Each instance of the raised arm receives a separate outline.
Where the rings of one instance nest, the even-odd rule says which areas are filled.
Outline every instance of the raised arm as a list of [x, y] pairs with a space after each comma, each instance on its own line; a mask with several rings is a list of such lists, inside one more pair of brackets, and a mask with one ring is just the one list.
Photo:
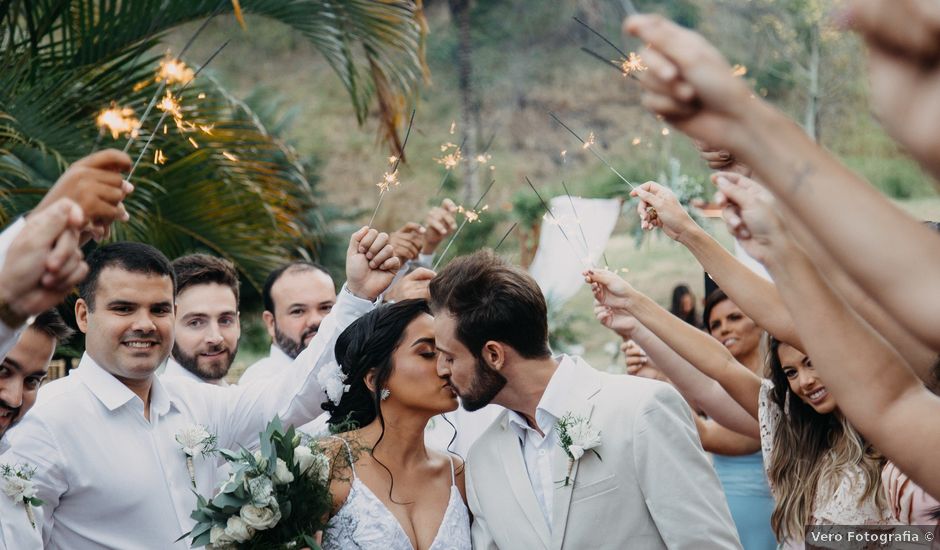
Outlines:
[[364, 226], [351, 237], [347, 255], [347, 281], [340, 293], [332, 310], [322, 322], [318, 331], [308, 346], [295, 360], [292, 366], [266, 382], [226, 388], [189, 384], [182, 387], [181, 391], [198, 392], [209, 404], [208, 416], [213, 418], [220, 446], [230, 448], [251, 447], [267, 423], [277, 414], [285, 423], [299, 426], [312, 420], [322, 413], [321, 404], [328, 398], [318, 377], [323, 366], [334, 360], [334, 343], [340, 333], [361, 315], [371, 310], [377, 297], [387, 288], [401, 264], [388, 243], [388, 235]]
[[626, 310], [677, 353], [707, 376], [718, 382], [738, 404], [742, 406], [753, 418], [758, 419], [758, 403], [761, 379], [746, 367], [738, 362], [722, 344], [671, 314], [618, 276], [606, 270], [590, 270], [585, 272], [586, 281], [591, 284], [596, 300], [613, 311]]
[[940, 481], [935, 474], [937, 459], [940, 455], [940, 434], [936, 420], [940, 414], [940, 398], [929, 392], [904, 362], [900, 355], [866, 324], [828, 284], [806, 255], [791, 239], [770, 204], [736, 186], [723, 184], [722, 191], [738, 208], [749, 238], [745, 240], [752, 255], [764, 262], [777, 282], [781, 293], [797, 324], [807, 351], [827, 388], [835, 398], [840, 410], [861, 433], [915, 482], [935, 497], [940, 496]]
[[680, 392], [693, 406], [702, 410], [718, 423], [735, 432], [753, 438], [759, 438], [759, 425], [756, 418], [734, 400], [716, 380], [710, 378], [686, 360], [627, 312], [622, 310], [614, 310], [598, 305], [595, 309], [595, 314], [600, 322], [622, 337], [632, 339], [652, 360], [660, 371], [667, 376]]
[[[789, 314], [773, 283], [755, 273], [728, 251], [693, 220], [683, 208], [672, 191], [654, 182], [648, 182], [634, 189], [630, 194], [640, 199], [637, 209], [644, 229], [661, 228], [667, 236], [685, 246], [708, 273], [742, 311], [773, 336], [800, 349], [799, 338]], [[652, 218], [646, 209], [651, 206], [658, 214]]]
[[[701, 36], [657, 16], [639, 16], [628, 19], [626, 29], [650, 44], [645, 59], [650, 70], [639, 73], [646, 89], [644, 104], [688, 135], [736, 152], [792, 211], [863, 290], [935, 351], [940, 349], [940, 295], [934, 292], [940, 273], [940, 238], [900, 209], [811, 140], [800, 127], [765, 102], [754, 97], [743, 81], [732, 76], [731, 67], [718, 51]], [[913, 87], [923, 87], [924, 82], [910, 81], [912, 89], [904, 88], [905, 93], [891, 95], [912, 97]], [[883, 68], [892, 66], [882, 58], [873, 58]], [[898, 71], [895, 76], [907, 78], [910, 74]], [[935, 106], [937, 91], [929, 91]], [[839, 216], [831, 215], [837, 205]], [[936, 75], [920, 74], [925, 79]]]

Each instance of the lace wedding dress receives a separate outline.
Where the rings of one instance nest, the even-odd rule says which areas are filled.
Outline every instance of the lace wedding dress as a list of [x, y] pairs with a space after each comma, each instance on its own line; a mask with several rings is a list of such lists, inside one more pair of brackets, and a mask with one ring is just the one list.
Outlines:
[[[324, 550], [415, 550], [409, 538], [398, 521], [381, 500], [357, 477], [348, 443], [343, 440], [350, 455], [350, 463], [353, 477], [349, 494], [343, 506], [330, 520], [325, 531], [322, 546]], [[429, 550], [471, 550], [469, 513], [456, 484], [453, 459], [451, 458], [452, 482], [448, 504], [441, 524]]]

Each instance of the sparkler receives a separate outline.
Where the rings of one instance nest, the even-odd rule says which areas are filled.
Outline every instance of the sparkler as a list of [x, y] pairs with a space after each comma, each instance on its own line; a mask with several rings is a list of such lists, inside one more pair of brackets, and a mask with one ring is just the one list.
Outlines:
[[[443, 190], [447, 181], [450, 176], [451, 170], [446, 170], [442, 176], [441, 181], [440, 181], [436, 192], [434, 198], [438, 197]], [[496, 136], [496, 130], [494, 130], [483, 151], [482, 156], [485, 156], [489, 160], [488, 152]], [[467, 139], [466, 135], [458, 148], [458, 149], [462, 151]], [[452, 123], [452, 129], [455, 128], [454, 123]], [[450, 134], [454, 134], [452, 130]], [[479, 154], [477, 158], [479, 160]]]
[[105, 133], [106, 131], [111, 133], [112, 139], [116, 139], [121, 135], [125, 133], [132, 136], [137, 132], [137, 126], [138, 120], [134, 115], [133, 109], [126, 107], [118, 107], [116, 103], [112, 102], [109, 108], [101, 111], [96, 118], [96, 124], [102, 131], [99, 136]]
[[583, 261], [586, 259], [580, 257], [576, 248], [562, 226], [561, 222], [554, 214], [547, 202], [545, 201], [527, 176], [523, 178], [536, 195], [545, 210], [555, 223], [562, 235], [571, 247], [575, 255], [579, 260]]
[[[398, 180], [398, 168], [401, 161], [401, 156], [393, 156], [389, 158], [390, 169], [383, 175], [383, 179], [376, 185], [380, 188], [380, 197], [369, 222], [368, 226], [371, 227], [382, 203], [385, 194], [391, 185], [397, 186], [401, 183]], [[414, 118], [417, 110], [413, 109], [400, 152], [402, 157], [411, 132]], [[391, 162], [394, 158], [394, 163]]]
[[[163, 123], [167, 115], [171, 111], [163, 109], [163, 113], [155, 126], [155, 131], [151, 132], [144, 146], [140, 152], [131, 169], [125, 179], [129, 181], [150, 145], [154, 137], [157, 133], [156, 129], [160, 127]], [[194, 72], [194, 78], [181, 87], [180, 92], [181, 94], [191, 83], [195, 81], [195, 77], [210, 64], [213, 59], [226, 47], [229, 42], [228, 39], [212, 53], [202, 65], [199, 69]], [[167, 104], [168, 109], [172, 105], [172, 101]], [[166, 96], [172, 98], [168, 91]], [[131, 142], [129, 141], [125, 153]], [[176, 105], [178, 108], [178, 101]]]
[[[440, 263], [446, 255], [449, 249], [456, 240], [463, 228], [470, 221], [470, 217], [465, 214], [465, 217], [463, 221], [457, 229], [452, 237], [444, 249], [440, 254], [432, 267], [432, 271], [436, 271]], [[496, 179], [493, 179], [470, 211], [477, 215], [475, 219], [479, 219], [479, 213], [477, 210], [495, 183]]]
[[621, 4], [628, 17], [629, 16], [637, 15], [639, 13], [631, 0], [621, 0]]
[[[179, 60], [185, 54], [197, 38], [203, 31], [214, 17], [220, 13], [222, 9], [226, 4], [226, 0], [221, 0], [215, 9], [209, 16], [197, 29], [184, 46], [177, 57]], [[168, 83], [165, 77], [161, 83], [144, 112], [137, 127], [136, 131], [138, 132], [148, 117], [159, 99], [163, 94], [164, 90]], [[128, 152], [136, 136], [133, 133], [131, 137], [127, 142], [123, 150], [124, 154]], [[199, 71], [193, 72], [193, 80]], [[203, 66], [208, 65], [208, 60]], [[161, 63], [161, 71], [163, 67], [163, 63]], [[184, 85], [184, 88], [191, 80]], [[159, 122], [155, 127], [159, 127]], [[214, 57], [215, 54], [209, 58]]]
[[498, 251], [498, 250], [504, 242], [517, 226], [519, 222], [514, 222], [509, 229], [500, 240], [494, 249], [494, 252]]
[[[549, 111], [549, 115], [559, 124], [563, 127], [576, 138], [585, 146], [584, 148], [590, 151], [616, 175], [632, 189], [636, 189], [637, 186], [628, 180], [615, 168], [593, 147], [587, 142], [556, 116], [553, 112]], [[657, 217], [656, 210], [652, 207], [648, 207], [647, 212], [653, 220]]]

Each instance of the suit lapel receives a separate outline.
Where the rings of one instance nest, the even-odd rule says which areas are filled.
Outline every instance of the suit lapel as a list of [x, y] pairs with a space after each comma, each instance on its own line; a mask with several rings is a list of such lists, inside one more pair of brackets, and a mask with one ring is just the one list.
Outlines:
[[[552, 460], [554, 480], [558, 481], [553, 494], [552, 532], [552, 539], [551, 550], [558, 550], [562, 549], [569, 514], [572, 494], [581, 461], [575, 461], [570, 474], [568, 474], [569, 458], [559, 444], [553, 451]], [[597, 382], [593, 368], [585, 364], [586, 370], [581, 369], [581, 361], [577, 361], [579, 369], [579, 383], [577, 388], [572, 388], [570, 395], [568, 412], [577, 417], [582, 417], [590, 421], [594, 411], [594, 405], [591, 400], [600, 390], [600, 384]], [[569, 479], [568, 485], [564, 482], [566, 475]]]
[[502, 455], [502, 461], [509, 484], [522, 510], [541, 540], [546, 549], [550, 544], [550, 533], [529, 480], [518, 436], [508, 425], [508, 418], [502, 418], [501, 440], [497, 443]]

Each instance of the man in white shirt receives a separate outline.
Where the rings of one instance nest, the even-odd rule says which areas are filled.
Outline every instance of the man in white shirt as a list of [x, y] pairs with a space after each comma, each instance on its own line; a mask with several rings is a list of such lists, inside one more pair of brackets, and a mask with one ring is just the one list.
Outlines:
[[285, 265], [271, 272], [265, 282], [262, 293], [264, 305], [263, 319], [272, 342], [269, 356], [248, 367], [238, 382], [242, 384], [268, 379], [279, 374], [284, 368], [289, 367], [317, 333], [324, 318], [329, 314], [337, 299], [334, 282], [323, 267], [309, 262], [297, 261]]
[[205, 254], [192, 254], [175, 259], [171, 264], [176, 277], [176, 313], [174, 343], [163, 376], [224, 386], [228, 385], [225, 378], [237, 354], [240, 336], [239, 303], [239, 281], [236, 269], [230, 261]]
[[541, 290], [529, 274], [486, 251], [453, 260], [430, 284], [439, 373], [459, 394], [463, 408], [473, 411], [493, 402], [507, 408], [472, 446], [467, 461], [466, 495], [473, 516], [472, 539], [474, 549], [521, 548], [540, 550], [645, 548], [649, 549], [740, 549], [740, 545], [721, 486], [700, 444], [691, 412], [678, 392], [666, 383], [598, 372], [578, 357], [552, 356], [548, 344], [547, 306]]
[[196, 504], [195, 492], [210, 496], [215, 484], [216, 458], [195, 456], [195, 483], [191, 482], [182, 448], [174, 439], [181, 431], [199, 423], [217, 437], [219, 448], [249, 447], [276, 414], [287, 424], [301, 424], [318, 415], [325, 394], [316, 381], [319, 368], [331, 359], [334, 340], [347, 325], [373, 307], [373, 302], [386, 288], [399, 266], [385, 235], [364, 227], [352, 236], [347, 253], [347, 280], [334, 310], [323, 322], [319, 333], [299, 357], [301, 365], [263, 383], [225, 388], [155, 377], [154, 372], [167, 355], [173, 340], [174, 275], [168, 261], [156, 249], [136, 243], [118, 243], [101, 247], [89, 257], [90, 274], [81, 287], [75, 315], [80, 329], [86, 333], [86, 353], [74, 374], [45, 386], [33, 411], [9, 434], [11, 449], [0, 458], [0, 462], [27, 464], [37, 469], [32, 480], [44, 505], [34, 510], [39, 529], [34, 529], [10, 499], [0, 499], [4, 538], [10, 547], [88, 549], [189, 548], [186, 541], [174, 542], [195, 523], [189, 516]]

